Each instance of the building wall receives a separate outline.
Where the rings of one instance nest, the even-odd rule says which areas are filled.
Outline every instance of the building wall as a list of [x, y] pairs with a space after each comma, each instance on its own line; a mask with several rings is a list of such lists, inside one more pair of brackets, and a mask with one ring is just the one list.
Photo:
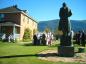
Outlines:
[[4, 18], [5, 20], [9, 20], [19, 25], [20, 25], [20, 14], [18, 13], [5, 13], [5, 17]]
[[31, 37], [33, 37], [34, 30], [37, 30], [37, 23], [35, 22], [31, 19], [29, 19], [29, 23], [27, 27], [29, 27], [32, 33], [31, 32]]
[[20, 37], [21, 39], [19, 40], [22, 40], [24, 35], [25, 29], [28, 28], [31, 30], [31, 38], [32, 40], [33, 32], [34, 29], [37, 30], [37, 22], [36, 22], [30, 18], [25, 15], [26, 14], [21, 14], [21, 21], [20, 26], [21, 24], [20, 33]]

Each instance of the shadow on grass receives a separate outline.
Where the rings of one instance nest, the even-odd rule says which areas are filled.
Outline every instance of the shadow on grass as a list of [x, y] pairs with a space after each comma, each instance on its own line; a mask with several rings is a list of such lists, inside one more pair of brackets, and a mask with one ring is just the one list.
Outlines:
[[44, 58], [49, 57], [56, 57], [54, 58], [58, 57], [56, 58], [60, 57], [63, 57], [70, 58], [75, 56], [70, 56], [64, 55], [60, 55], [57, 53], [48, 53], [46, 54], [39, 54], [39, 57], [46, 57]]
[[25, 55], [17, 55], [5, 56], [0, 56], [0, 60], [2, 58], [11, 58], [22, 57], [38, 57], [38, 54], [29, 54]]
[[22, 45], [24, 46], [35, 46], [31, 43], [26, 43], [24, 44]]
[[54, 57], [59, 55], [56, 53], [47, 53], [45, 54], [38, 54], [39, 57]]
[[48, 46], [46, 45], [41, 45], [43, 44], [35, 45], [32, 43], [26, 43], [21, 46]]
[[45, 54], [33, 54], [21, 55], [16, 55], [4, 56], [0, 56], [0, 59], [5, 58], [12, 58], [25, 57], [46, 57], [57, 56], [57, 54], [55, 53], [49, 53]]
[[[10, 55], [10, 56], [0, 56], [0, 59], [2, 59], [2, 58], [18, 58], [18, 57], [65, 57], [65, 56], [59, 56], [58, 53], [46, 53], [46, 54], [43, 54], [41, 53], [41, 54], [27, 54], [27, 55]], [[80, 52], [75, 52], [75, 54]], [[67, 57], [67, 56], [66, 56]]]

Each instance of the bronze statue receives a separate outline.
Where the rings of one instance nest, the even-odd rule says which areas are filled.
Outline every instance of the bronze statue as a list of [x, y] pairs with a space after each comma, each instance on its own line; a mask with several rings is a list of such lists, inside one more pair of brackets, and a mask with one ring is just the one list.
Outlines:
[[69, 34], [71, 29], [70, 30], [70, 26], [69, 22], [68, 17], [70, 17], [72, 14], [71, 10], [67, 7], [66, 3], [63, 3], [63, 5], [60, 9], [59, 16], [60, 18], [58, 30], [62, 32], [62, 35], [60, 37], [60, 45], [63, 46], [71, 46], [71, 35]]

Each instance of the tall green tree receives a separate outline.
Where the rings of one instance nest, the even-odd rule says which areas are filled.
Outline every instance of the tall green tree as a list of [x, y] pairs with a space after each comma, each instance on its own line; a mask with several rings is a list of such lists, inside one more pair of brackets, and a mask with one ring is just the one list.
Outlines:
[[27, 28], [27, 30], [26, 28], [24, 34], [23, 39], [31, 39], [31, 30]]

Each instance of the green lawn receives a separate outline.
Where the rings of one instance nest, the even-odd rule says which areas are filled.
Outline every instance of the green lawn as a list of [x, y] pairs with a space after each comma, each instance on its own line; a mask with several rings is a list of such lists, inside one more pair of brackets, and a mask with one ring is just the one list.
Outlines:
[[79, 63], [71, 63], [57, 62], [52, 62], [43, 60], [39, 60], [36, 54], [44, 50], [51, 49], [57, 49], [57, 46], [54, 45], [50, 47], [48, 46], [34, 46], [30, 45], [26, 46], [24, 45], [20, 45], [16, 43], [0, 42], [0, 57], [4, 57], [2, 58], [0, 58], [0, 64], [81, 64]]

